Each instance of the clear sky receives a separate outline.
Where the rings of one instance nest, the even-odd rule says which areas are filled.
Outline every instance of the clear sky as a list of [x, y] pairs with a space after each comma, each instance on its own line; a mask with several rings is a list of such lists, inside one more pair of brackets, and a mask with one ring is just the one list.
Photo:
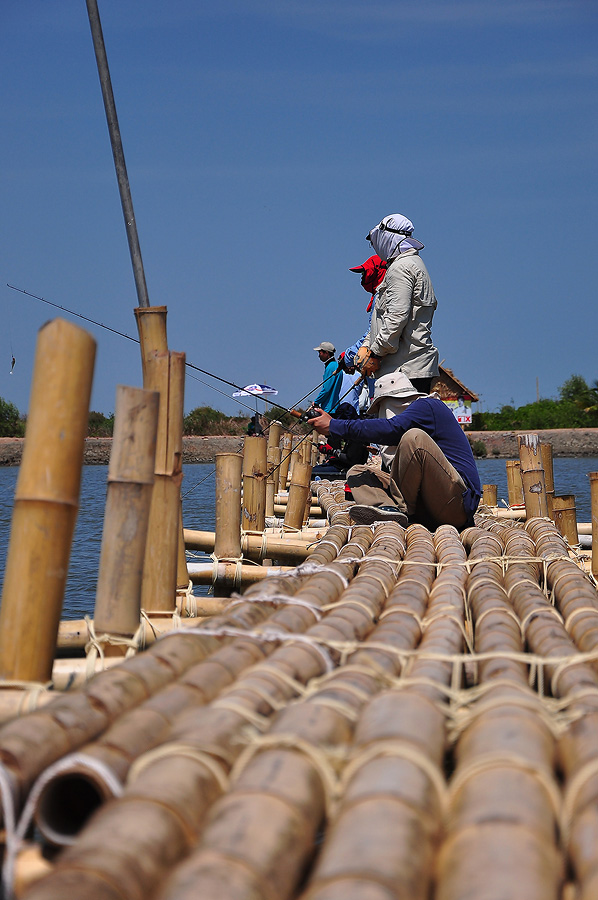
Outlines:
[[[537, 378], [541, 397], [551, 397], [572, 373], [598, 379], [597, 339], [598, 5], [594, 0], [312, 0], [99, 0], [151, 303], [168, 305], [169, 344], [198, 366], [236, 383], [265, 382], [279, 389], [279, 401], [288, 406], [320, 382], [323, 368], [312, 348], [327, 339], [343, 350], [365, 329], [367, 297], [350, 268], [370, 255], [364, 236], [385, 215], [398, 212], [412, 218], [439, 302], [432, 332], [441, 357], [463, 382], [481, 395], [483, 409], [535, 401]], [[84, 0], [3, 0], [0, 15], [1, 116], [0, 167], [0, 394], [26, 412], [37, 329], [57, 312], [5, 286], [8, 282], [134, 336], [136, 296]], [[90, 327], [99, 342], [91, 408], [111, 413], [117, 384], [141, 384], [137, 347], [103, 330]], [[185, 409], [207, 404], [234, 414], [240, 405], [195, 380], [187, 379]]]

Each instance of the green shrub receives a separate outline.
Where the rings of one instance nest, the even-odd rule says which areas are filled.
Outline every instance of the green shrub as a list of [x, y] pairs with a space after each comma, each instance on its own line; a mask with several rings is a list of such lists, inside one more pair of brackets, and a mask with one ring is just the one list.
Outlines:
[[94, 411], [90, 411], [88, 419], [88, 437], [112, 437], [114, 426], [114, 414], [107, 416], [100, 412]]
[[471, 446], [474, 457], [479, 458], [483, 458], [487, 456], [487, 450], [486, 446], [484, 442], [480, 440], [476, 440], [471, 442]]
[[230, 417], [220, 411], [207, 406], [202, 406], [194, 409], [184, 417], [183, 426], [183, 434], [188, 435], [232, 435], [243, 434], [250, 418], [246, 416]]
[[23, 437], [25, 430], [25, 422], [16, 406], [0, 397], [0, 436], [5, 437]]

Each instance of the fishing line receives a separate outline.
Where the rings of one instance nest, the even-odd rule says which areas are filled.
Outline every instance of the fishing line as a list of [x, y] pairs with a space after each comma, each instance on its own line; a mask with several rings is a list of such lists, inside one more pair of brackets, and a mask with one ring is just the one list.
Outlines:
[[[127, 334], [88, 317], [47, 299], [34, 294], [30, 292], [7, 283], [7, 287], [39, 301], [45, 303], [92, 324], [109, 331], [139, 345], [139, 339], [133, 337]], [[186, 361], [186, 367], [202, 373], [238, 390], [245, 390], [242, 386], [223, 378], [203, 369], [192, 363]], [[270, 402], [272, 406], [285, 412], [290, 414], [292, 410], [258, 395], [254, 395], [258, 399], [262, 399], [265, 403]], [[308, 396], [324, 384], [324, 380], [317, 385], [294, 405], [297, 405]], [[208, 384], [207, 387], [213, 387]]]

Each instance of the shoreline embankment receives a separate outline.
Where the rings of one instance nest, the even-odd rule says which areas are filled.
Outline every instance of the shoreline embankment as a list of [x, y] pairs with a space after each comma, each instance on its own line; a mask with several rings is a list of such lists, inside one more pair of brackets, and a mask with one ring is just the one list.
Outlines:
[[[557, 429], [536, 431], [540, 440], [552, 443], [554, 457], [598, 457], [598, 428], [592, 429]], [[195, 436], [183, 438], [183, 463], [213, 463], [217, 453], [241, 451], [243, 441], [243, 435], [232, 436]], [[524, 431], [499, 432], [495, 431], [468, 431], [467, 435], [473, 445], [477, 441], [484, 443], [487, 458], [517, 459], [518, 455], [517, 434], [528, 433]], [[84, 463], [88, 465], [108, 465], [112, 442], [110, 438], [86, 438]], [[21, 461], [24, 438], [0, 438], [0, 466], [18, 466]]]

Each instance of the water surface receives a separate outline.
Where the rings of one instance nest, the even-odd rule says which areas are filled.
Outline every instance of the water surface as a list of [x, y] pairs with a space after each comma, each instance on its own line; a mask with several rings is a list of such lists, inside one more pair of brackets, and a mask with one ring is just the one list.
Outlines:
[[[78, 618], [93, 612], [106, 491], [108, 466], [83, 466], [80, 505], [69, 570], [63, 615], [67, 618]], [[213, 531], [215, 526], [214, 497], [214, 468], [212, 464], [201, 463], [184, 465], [183, 502], [184, 526], [195, 529]], [[598, 458], [556, 458], [554, 462], [555, 486], [557, 494], [576, 494], [578, 522], [590, 522], [590, 489], [587, 474], [598, 470]], [[0, 468], [0, 576], [3, 577], [15, 486], [19, 469], [15, 467]], [[505, 460], [484, 459], [477, 461], [482, 483], [497, 484], [499, 498], [508, 499]], [[195, 593], [207, 593], [207, 588], [196, 587]]]

